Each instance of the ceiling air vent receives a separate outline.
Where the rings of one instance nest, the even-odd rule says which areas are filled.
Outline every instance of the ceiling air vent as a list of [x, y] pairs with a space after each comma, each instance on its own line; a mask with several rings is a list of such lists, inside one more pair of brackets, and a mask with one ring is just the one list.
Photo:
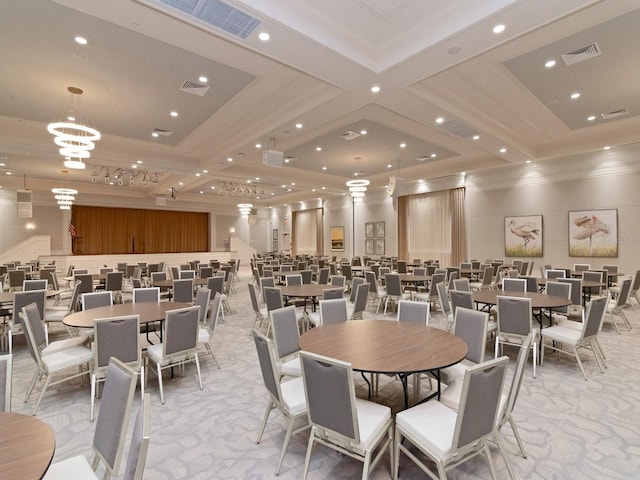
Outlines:
[[174, 132], [170, 131], [164, 130], [165, 129], [154, 128], [152, 132], [152, 135], [157, 136], [169, 136]]
[[626, 108], [621, 109], [617, 110], [611, 112], [601, 113], [601, 117], [606, 120], [616, 118], [622, 116], [628, 115], [630, 111]]
[[340, 135], [340, 137], [346, 140], [352, 140], [362, 135], [358, 133], [353, 131], [348, 131]]
[[199, 96], [203, 96], [206, 94], [210, 87], [207, 85], [188, 80], [185, 80], [179, 88], [180, 91], [191, 94]]
[[602, 54], [597, 43], [593, 43], [586, 46], [573, 50], [573, 51], [562, 54], [562, 58], [567, 66], [572, 65], [579, 62], [593, 58]]
[[415, 160], [422, 162], [430, 160], [432, 158], [428, 155], [424, 155], [422, 156], [416, 157]]
[[466, 125], [456, 120], [451, 120], [439, 126], [440, 127], [457, 136], [465, 138], [478, 134], [479, 133]]

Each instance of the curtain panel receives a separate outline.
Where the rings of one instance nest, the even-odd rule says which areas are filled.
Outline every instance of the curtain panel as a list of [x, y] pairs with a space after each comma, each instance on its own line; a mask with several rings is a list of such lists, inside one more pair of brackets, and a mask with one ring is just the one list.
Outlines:
[[292, 250], [294, 255], [303, 255], [301, 254], [312, 255], [322, 253], [324, 249], [323, 232], [323, 208], [292, 212]]

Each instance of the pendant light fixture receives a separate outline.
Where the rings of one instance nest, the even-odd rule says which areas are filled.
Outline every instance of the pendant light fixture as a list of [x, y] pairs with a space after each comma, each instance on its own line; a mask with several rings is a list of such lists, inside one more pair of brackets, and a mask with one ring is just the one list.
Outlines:
[[[363, 201], [367, 188], [370, 184], [370, 180], [360, 179], [354, 178], [354, 179], [347, 181], [346, 185], [348, 188], [352, 197], [353, 201]], [[358, 168], [361, 157], [355, 157], [354, 159], [356, 162], [356, 172], [354, 173], [354, 177], [358, 177]]]

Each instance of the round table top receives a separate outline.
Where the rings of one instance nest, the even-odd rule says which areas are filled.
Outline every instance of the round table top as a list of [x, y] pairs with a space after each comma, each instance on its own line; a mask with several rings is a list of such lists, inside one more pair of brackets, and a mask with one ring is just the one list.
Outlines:
[[[597, 271], [599, 272], [601, 270], [587, 270], [583, 271], [581, 270], [579, 271], [571, 270], [570, 273], [572, 277], [582, 277], [582, 275], [585, 271], [594, 272], [592, 271]], [[607, 271], [607, 276], [609, 279], [614, 278], [621, 276], [623, 276], [626, 274], [619, 272], [611, 272]]]
[[464, 359], [468, 351], [467, 345], [462, 339], [443, 330], [407, 322], [400, 322], [393, 320], [354, 320], [343, 323], [322, 326], [309, 330], [300, 337], [299, 346], [303, 350], [349, 362], [354, 370], [361, 371], [396, 374], [437, 370], [454, 364]]
[[497, 296], [504, 296], [526, 298], [530, 298], [532, 308], [541, 309], [562, 307], [571, 305], [571, 300], [567, 298], [559, 296], [549, 295], [541, 293], [510, 291], [496, 290], [483, 290], [473, 292], [473, 302], [493, 305], [497, 304]]
[[[173, 284], [174, 280], [172, 279], [169, 279], [165, 280], [158, 280], [154, 281], [151, 285], [154, 287], [159, 287], [163, 288], [164, 287], [173, 288]], [[207, 279], [205, 278], [195, 278], [191, 280], [193, 280], [193, 284], [196, 285], [206, 285], [207, 283]]]
[[333, 286], [329, 284], [304, 284], [302, 285], [296, 285], [284, 286], [280, 287], [282, 295], [290, 297], [313, 297], [322, 296], [325, 289], [340, 288], [339, 286]]
[[404, 274], [398, 274], [401, 282], [406, 282], [404, 283], [413, 282], [425, 282], [430, 281], [431, 277], [426, 275]]
[[[602, 282], [586, 280], [582, 280], [582, 288], [584, 289], [593, 288], [604, 287], [607, 285], [606, 284]], [[537, 278], [537, 283], [540, 285], [546, 285], [546, 284], [548, 280], [545, 278], [539, 277], [541, 278]]]
[[[0, 303], [13, 303], [14, 299], [14, 293], [16, 292], [1, 292], [0, 295]], [[45, 295], [47, 297], [52, 297], [57, 295], [61, 292], [54, 290], [47, 289]]]
[[83, 328], [93, 328], [94, 320], [100, 318], [106, 318], [131, 315], [139, 314], [141, 324], [164, 320], [167, 311], [192, 306], [192, 304], [179, 302], [143, 302], [141, 303], [133, 303], [115, 304], [111, 306], [99, 307], [74, 313], [67, 316], [62, 320], [64, 324], [72, 327]]
[[35, 417], [11, 412], [0, 412], [0, 455], [0, 477], [26, 480], [42, 478], [49, 467], [55, 451], [55, 434], [49, 425]]

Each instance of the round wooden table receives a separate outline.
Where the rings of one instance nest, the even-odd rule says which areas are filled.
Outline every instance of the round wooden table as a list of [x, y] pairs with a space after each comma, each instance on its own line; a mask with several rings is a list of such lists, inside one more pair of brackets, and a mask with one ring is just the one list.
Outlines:
[[[165, 280], [157, 280], [152, 282], [151, 286], [154, 287], [169, 288], [173, 288], [173, 284], [174, 280], [172, 279]], [[198, 278], [191, 279], [194, 286], [205, 285], [207, 284], [207, 278], [202, 278], [196, 277]]]
[[430, 281], [431, 277], [426, 275], [420, 275], [410, 274], [406, 273], [408, 274], [398, 274], [398, 275], [400, 279], [401, 283], [422, 283]]
[[49, 425], [35, 417], [11, 412], [0, 412], [0, 478], [28, 480], [35, 479], [41, 479], [49, 467], [55, 451], [55, 438], [53, 430]]
[[[13, 303], [14, 299], [14, 293], [16, 292], [1, 292], [0, 295], [0, 304], [11, 303]], [[58, 295], [61, 291], [47, 289], [45, 295], [47, 298], [52, 297]]]
[[305, 300], [310, 297], [314, 309], [317, 302], [316, 301], [317, 297], [322, 297], [324, 289], [339, 288], [330, 284], [305, 284], [301, 285], [280, 286], [282, 297], [289, 297], [304, 298]]
[[357, 320], [344, 323], [325, 325], [307, 331], [299, 338], [299, 346], [303, 350], [349, 362], [356, 371], [399, 375], [403, 383], [405, 399], [405, 407], [408, 406], [407, 376], [414, 373], [432, 372], [438, 380], [438, 399], [440, 395], [440, 369], [453, 365], [464, 359], [468, 351], [467, 345], [462, 339], [443, 330], [419, 325], [408, 322], [399, 322], [391, 320]]
[[192, 306], [192, 304], [179, 302], [144, 302], [140, 303], [127, 303], [95, 308], [70, 314], [63, 319], [64, 324], [72, 327], [81, 328], [93, 328], [95, 319], [140, 314], [140, 324], [150, 323], [164, 320], [167, 311]]

